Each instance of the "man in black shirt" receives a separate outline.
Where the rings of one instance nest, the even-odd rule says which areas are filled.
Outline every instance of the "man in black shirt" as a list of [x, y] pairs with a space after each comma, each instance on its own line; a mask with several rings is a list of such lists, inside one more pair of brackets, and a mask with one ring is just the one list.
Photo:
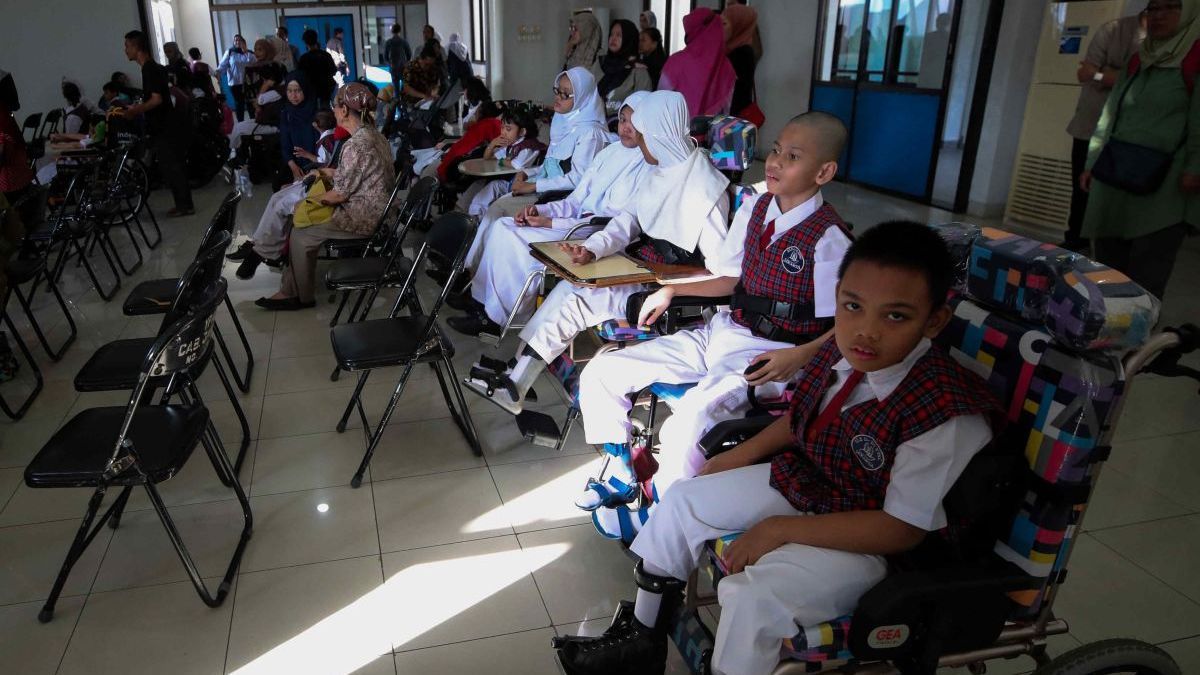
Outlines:
[[334, 77], [337, 69], [332, 57], [320, 47], [318, 33], [312, 29], [308, 29], [303, 32], [302, 38], [308, 50], [299, 58], [298, 69], [305, 73], [318, 98], [317, 104], [319, 108], [328, 109], [336, 86]]
[[412, 57], [411, 47], [401, 34], [401, 26], [394, 23], [391, 29], [392, 37], [385, 43], [384, 52], [384, 57], [389, 66], [393, 88], [394, 96], [398, 96], [401, 90], [401, 79], [405, 67]]
[[143, 101], [125, 109], [124, 116], [131, 119], [143, 114], [148, 135], [164, 182], [172, 191], [175, 204], [166, 214], [171, 217], [191, 215], [195, 213], [185, 165], [185, 144], [182, 140], [186, 135], [187, 128], [179, 128], [179, 121], [172, 115], [173, 107], [166, 68], [151, 59], [148, 38], [143, 32], [136, 30], [125, 34], [124, 48], [127, 58], [138, 63], [142, 69]]

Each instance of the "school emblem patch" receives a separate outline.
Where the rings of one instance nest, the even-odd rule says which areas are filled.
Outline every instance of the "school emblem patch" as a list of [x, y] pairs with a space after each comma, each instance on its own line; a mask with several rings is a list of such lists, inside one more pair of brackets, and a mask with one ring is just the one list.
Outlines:
[[860, 464], [869, 471], [877, 471], [883, 467], [885, 459], [883, 451], [879, 444], [873, 437], [866, 435], [857, 435], [850, 440], [851, 449]]
[[804, 268], [805, 264], [805, 260], [798, 246], [789, 246], [781, 255], [781, 264], [786, 271], [792, 274], [799, 274]]

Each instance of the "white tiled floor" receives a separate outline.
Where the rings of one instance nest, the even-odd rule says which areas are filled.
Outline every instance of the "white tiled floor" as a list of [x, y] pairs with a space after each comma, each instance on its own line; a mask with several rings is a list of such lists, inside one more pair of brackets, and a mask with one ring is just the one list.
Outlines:
[[[604, 630], [618, 598], [632, 597], [631, 560], [595, 535], [585, 517], [569, 503], [590, 463], [591, 451], [577, 431], [562, 453], [524, 443], [507, 415], [472, 397], [469, 404], [484, 444], [484, 458], [475, 458], [449, 418], [434, 379], [425, 368], [416, 372], [361, 489], [348, 487], [364, 446], [355, 420], [344, 435], [333, 431], [355, 378], [327, 379], [333, 365], [326, 324], [334, 308], [323, 301], [315, 311], [272, 315], [251, 303], [277, 286], [278, 276], [264, 268], [250, 283], [234, 279], [227, 269], [233, 298], [257, 357], [251, 393], [241, 396], [253, 438], [241, 476], [254, 508], [255, 529], [234, 590], [222, 607], [211, 610], [199, 601], [144, 497], [135, 496], [118, 531], [103, 530], [73, 571], [52, 623], [42, 625], [35, 619], [84, 509], [87, 491], [36, 491], [23, 486], [21, 470], [50, 434], [72, 414], [91, 406], [124, 404], [124, 394], [75, 394], [70, 380], [92, 351], [106, 340], [153, 333], [157, 319], [125, 319], [118, 301], [104, 303], [74, 274], [65, 283], [81, 336], [60, 364], [41, 363], [48, 383], [26, 419], [0, 425], [0, 673], [470, 673], [555, 674], [549, 640], [554, 634]], [[1059, 606], [1073, 633], [1051, 641], [1052, 653], [1107, 636], [1133, 636], [1163, 644], [1187, 672], [1200, 672], [1200, 587], [1194, 574], [1200, 559], [1200, 409], [1195, 384], [1145, 376], [1134, 389], [1111, 466], [1100, 485]], [[201, 454], [163, 489], [184, 538], [190, 543], [202, 575], [219, 576], [237, 538], [240, 512]], [[191, 256], [205, 220], [224, 192], [216, 184], [196, 193], [201, 216], [163, 223], [167, 239], [119, 294], [122, 299], [134, 281], [178, 274]], [[866, 224], [899, 217], [945, 221], [949, 213], [836, 184], [825, 191], [849, 221]], [[1200, 255], [1194, 247], [1183, 250], [1164, 312], [1168, 324], [1200, 315]], [[216, 381], [201, 383], [227, 444], [233, 447], [240, 431]], [[379, 371], [365, 390], [369, 413], [377, 416], [398, 374]], [[240, 226], [250, 230], [267, 197], [260, 191], [240, 208]], [[460, 367], [471, 362], [482, 347], [455, 336]], [[544, 385], [542, 407], [561, 419], [564, 410]], [[996, 664], [990, 672], [1028, 672], [1031, 661]], [[11, 400], [28, 384], [20, 379], [2, 391]], [[684, 672], [676, 658], [670, 672]]]

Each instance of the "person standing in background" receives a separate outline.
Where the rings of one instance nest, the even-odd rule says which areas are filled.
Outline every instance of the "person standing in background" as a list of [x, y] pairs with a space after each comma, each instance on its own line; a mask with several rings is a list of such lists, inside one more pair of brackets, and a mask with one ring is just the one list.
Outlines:
[[602, 29], [594, 14], [589, 10], [580, 10], [574, 13], [570, 21], [570, 30], [565, 52], [565, 61], [562, 70], [566, 71], [576, 67], [581, 67], [591, 70], [597, 61], [601, 51], [603, 38]]
[[1091, 41], [1085, 57], [1077, 71], [1077, 78], [1081, 85], [1075, 112], [1065, 131], [1072, 137], [1071, 165], [1072, 169], [1072, 195], [1067, 229], [1061, 247], [1083, 253], [1090, 243], [1080, 235], [1088, 199], [1087, 193], [1080, 188], [1079, 179], [1085, 168], [1089, 143], [1110, 92], [1129, 60], [1138, 50], [1145, 35], [1145, 14], [1141, 12], [1134, 15], [1111, 21], [1101, 26]]
[[738, 115], [755, 100], [755, 75], [758, 59], [753, 46], [754, 37], [757, 33], [757, 11], [750, 7], [740, 4], [731, 4], [722, 13], [727, 59], [737, 74], [730, 106], [730, 113]]
[[277, 26], [276, 36], [283, 41], [292, 57], [292, 66], [289, 70], [293, 69], [298, 65], [301, 54], [300, 49], [289, 41], [289, 32], [286, 26]]
[[215, 98], [216, 96], [212, 81], [212, 74], [210, 66], [202, 60], [200, 49], [193, 47], [188, 50], [189, 58], [189, 65], [192, 75], [191, 87], [195, 89], [200, 89], [206, 97]]
[[235, 113], [238, 121], [244, 121], [246, 110], [246, 101], [243, 90], [245, 67], [254, 61], [253, 55], [247, 51], [247, 44], [243, 37], [239, 34], [234, 36], [233, 46], [227, 50], [218, 65], [217, 74], [225, 73], [226, 83], [230, 88], [235, 105]]
[[383, 51], [383, 58], [389, 67], [393, 91], [398, 95], [401, 89], [401, 81], [404, 68], [412, 58], [412, 48], [402, 34], [402, 28], [398, 23], [391, 26], [392, 37], [385, 44]]
[[166, 59], [165, 67], [169, 76], [173, 78], [176, 86], [190, 91], [191, 85], [191, 68], [176, 42], [167, 42], [163, 44], [163, 49]]
[[137, 62], [142, 69], [143, 102], [125, 108], [124, 115], [128, 120], [144, 114], [147, 133], [164, 182], [172, 191], [175, 206], [166, 212], [169, 217], [187, 216], [195, 213], [186, 170], [185, 143], [187, 128], [178, 128], [180, 119], [174, 116], [167, 70], [151, 58], [148, 37], [142, 31], [134, 30], [126, 34], [124, 48], [128, 60]]
[[20, 110], [20, 105], [19, 98], [13, 77], [10, 73], [0, 68], [0, 106], [5, 107], [10, 114]]
[[298, 64], [298, 69], [304, 72], [317, 100], [317, 108], [322, 109], [328, 109], [336, 86], [335, 77], [337, 73], [337, 67], [331, 55], [320, 47], [318, 33], [313, 29], [306, 29], [302, 35], [307, 51], [302, 55]]
[[639, 27], [642, 32], [650, 28], [657, 28], [657, 19], [655, 13], [649, 10], [645, 10], [639, 16]]
[[339, 27], [334, 29], [333, 36], [326, 42], [326, 50], [334, 62], [336, 69], [334, 77], [338, 87], [343, 85], [351, 78], [349, 66], [344, 50], [344, 29]]
[[663, 47], [663, 39], [659, 30], [654, 27], [643, 28], [639, 35], [639, 56], [638, 67], [644, 67], [649, 73], [652, 84], [652, 89], [657, 90], [662, 70], [668, 57]]

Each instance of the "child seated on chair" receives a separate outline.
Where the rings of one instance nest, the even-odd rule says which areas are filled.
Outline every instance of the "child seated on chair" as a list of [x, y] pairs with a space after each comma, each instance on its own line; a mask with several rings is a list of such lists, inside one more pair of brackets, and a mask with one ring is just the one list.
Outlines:
[[[531, 114], [511, 107], [501, 115], [501, 133], [487, 145], [483, 156], [484, 160], [497, 160], [518, 170], [524, 170], [541, 163], [547, 146], [538, 139], [538, 124]], [[501, 178], [488, 181], [478, 180], [473, 183], [461, 194], [457, 203], [458, 208], [473, 216], [482, 217], [492, 202], [499, 197], [509, 193], [513, 182], [511, 178]]]
[[528, 275], [545, 267], [528, 253], [530, 243], [563, 240], [571, 230], [590, 221], [594, 217], [612, 217], [624, 210], [648, 166], [639, 147], [638, 134], [631, 121], [632, 115], [647, 93], [636, 92], [627, 98], [620, 112], [619, 134], [620, 142], [612, 144], [597, 154], [579, 184], [566, 198], [540, 205], [529, 205], [518, 216], [499, 219], [490, 230], [486, 241], [475, 240], [466, 262], [476, 270], [470, 292], [450, 296], [447, 301], [451, 306], [468, 312], [467, 316], [450, 318], [447, 323], [457, 331], [474, 336], [484, 332], [498, 334], [511, 312], [528, 313], [528, 306], [541, 289], [540, 283], [524, 289]]
[[640, 482], [651, 476], [635, 476], [631, 460], [630, 395], [656, 382], [668, 384], [698, 383], [679, 398], [661, 429], [654, 488], [660, 497], [676, 479], [694, 476], [704, 461], [696, 443], [715, 422], [742, 416], [749, 408], [747, 386], [790, 381], [828, 337], [836, 304], [837, 268], [851, 240], [838, 213], [822, 198], [821, 187], [834, 178], [848, 132], [837, 118], [818, 111], [796, 116], [784, 127], [766, 160], [766, 193], [746, 198], [738, 211], [717, 260], [709, 261], [708, 269], [719, 276], [705, 281], [664, 286], [644, 301], [639, 324], [652, 325], [675, 296], [732, 297], [731, 309], [719, 311], [705, 327], [680, 332], [596, 357], [580, 377], [580, 404], [588, 443], [602, 444], [610, 457], [607, 480], [590, 482], [575, 504], [593, 513], [593, 522], [603, 535], [630, 541], [650, 510], [629, 511], [625, 506], [637, 497]]
[[925, 225], [898, 221], [879, 225], [855, 240], [840, 265], [833, 339], [826, 340], [805, 368], [789, 412], [748, 441], [707, 461], [697, 477], [675, 483], [633, 542], [638, 590], [633, 620], [617, 623], [599, 638], [565, 638], [554, 643], [567, 674], [663, 673], [669, 625], [687, 578], [698, 565], [707, 541], [742, 531], [723, 557], [730, 570], [717, 588], [721, 611], [712, 664], [714, 673], [768, 675], [779, 661], [781, 639], [795, 636], [799, 627], [814, 625], [853, 612], [859, 597], [887, 574], [885, 557], [911, 550], [929, 533], [948, 525], [941, 502], [972, 456], [990, 442], [999, 411], [984, 382], [930, 342], [952, 317], [945, 300], [953, 278], [951, 256], [939, 235]]
[[[603, 229], [589, 236], [581, 245], [560, 244], [578, 265], [628, 250], [636, 257], [649, 262], [703, 266], [706, 260], [718, 260], [727, 229], [728, 199], [726, 191], [729, 181], [713, 167], [706, 153], [695, 146], [688, 134], [689, 120], [685, 99], [676, 92], [657, 92], [646, 95], [632, 115], [632, 125], [641, 134], [640, 147], [650, 167], [625, 211], [614, 217]], [[467, 387], [515, 415], [521, 413], [526, 394], [541, 371], [564, 351], [579, 332], [604, 321], [624, 316], [629, 296], [647, 287], [643, 284], [595, 288], [558, 283], [522, 331], [516, 362], [511, 371], [486, 376], [487, 367], [476, 366], [481, 377], [468, 380]]]

